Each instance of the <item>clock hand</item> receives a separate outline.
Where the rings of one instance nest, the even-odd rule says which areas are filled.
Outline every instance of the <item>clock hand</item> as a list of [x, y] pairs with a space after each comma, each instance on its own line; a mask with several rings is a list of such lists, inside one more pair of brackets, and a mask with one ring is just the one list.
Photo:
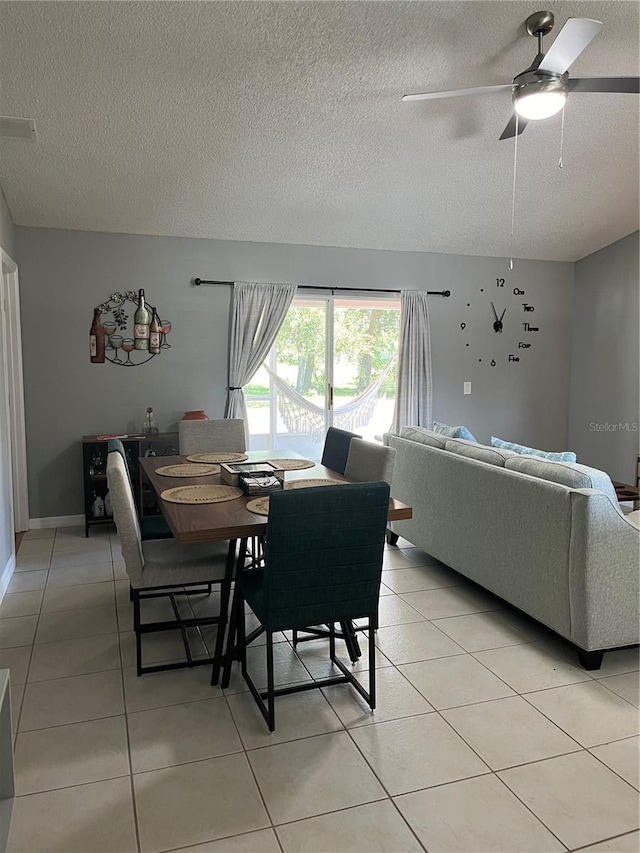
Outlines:
[[493, 302], [491, 302], [491, 306], [496, 320], [497, 322], [498, 318], [497, 313]]
[[499, 319], [500, 322], [502, 322], [502, 320], [505, 314], [507, 309], [505, 308], [502, 313]]

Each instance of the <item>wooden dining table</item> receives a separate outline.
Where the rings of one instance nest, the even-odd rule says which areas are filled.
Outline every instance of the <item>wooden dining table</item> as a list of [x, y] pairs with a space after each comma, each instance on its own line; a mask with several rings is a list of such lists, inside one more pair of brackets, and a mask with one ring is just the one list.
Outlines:
[[[244, 495], [236, 499], [210, 504], [180, 504], [164, 501], [161, 496], [165, 490], [176, 487], [194, 485], [221, 485], [222, 481], [219, 473], [191, 478], [173, 478], [157, 474], [156, 469], [171, 464], [187, 463], [186, 456], [140, 457], [139, 463], [143, 476], [148, 482], [156, 495], [160, 509], [175, 539], [183, 543], [223, 541], [233, 539], [245, 539], [266, 534], [267, 517], [255, 514], [246, 508], [246, 504], [254, 498]], [[346, 477], [319, 464], [315, 464], [313, 468], [285, 471], [285, 483], [295, 480], [308, 479], [330, 479], [338, 482], [350, 482]], [[300, 455], [291, 451], [249, 451], [247, 462], [265, 462], [271, 459], [302, 459]], [[389, 504], [388, 521], [408, 519], [412, 517], [411, 507], [391, 497]]]
[[[162, 493], [171, 488], [193, 485], [223, 485], [220, 473], [189, 478], [185, 477], [174, 478], [156, 473], [157, 469], [172, 464], [187, 463], [187, 456], [140, 457], [139, 462], [141, 473], [155, 493], [159, 507], [175, 539], [182, 543], [199, 543], [231, 540], [231, 546], [234, 550], [239, 539], [240, 545], [237, 557], [236, 572], [245, 567], [248, 540], [265, 536], [267, 529], [267, 517], [251, 512], [246, 505], [254, 496], [244, 495], [240, 497], [216, 503], [200, 504], [180, 504], [162, 500]], [[342, 484], [350, 482], [346, 477], [320, 464], [316, 464], [311, 468], [285, 471], [285, 483], [296, 480], [315, 479], [330, 479]], [[249, 451], [246, 462], [265, 462], [276, 459], [300, 459], [305, 458], [292, 451]], [[361, 654], [354, 625], [343, 623], [341, 637], [345, 640], [351, 660], [355, 662]], [[411, 507], [393, 498], [389, 500], [388, 521], [409, 519], [413, 516]], [[228, 685], [230, 667], [227, 662], [224, 668], [223, 687]], [[234, 655], [234, 649], [227, 648], [225, 659], [229, 662]], [[316, 630], [316, 636], [323, 632]], [[224, 630], [224, 622], [219, 629]], [[229, 604], [224, 601], [223, 608]]]

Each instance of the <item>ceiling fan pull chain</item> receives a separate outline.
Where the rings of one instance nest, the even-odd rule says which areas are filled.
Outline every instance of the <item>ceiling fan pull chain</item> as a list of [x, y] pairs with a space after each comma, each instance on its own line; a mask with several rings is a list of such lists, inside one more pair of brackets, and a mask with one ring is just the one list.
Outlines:
[[514, 229], [515, 219], [516, 184], [517, 170], [518, 139], [519, 133], [519, 115], [516, 111], [515, 115], [516, 127], [515, 125], [514, 148], [513, 181], [512, 188], [511, 232], [510, 233], [510, 250], [509, 269], [512, 270], [514, 265], [513, 258]]
[[565, 114], [566, 104], [562, 109], [561, 124], [560, 147], [560, 153], [558, 165], [560, 169], [564, 169], [563, 156], [564, 133], [565, 119]]

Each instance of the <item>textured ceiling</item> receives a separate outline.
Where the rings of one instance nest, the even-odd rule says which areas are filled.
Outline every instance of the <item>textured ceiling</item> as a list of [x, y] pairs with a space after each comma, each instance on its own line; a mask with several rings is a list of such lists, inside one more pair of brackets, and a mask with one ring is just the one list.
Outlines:
[[[568, 16], [599, 17], [603, 30], [570, 70], [573, 76], [638, 75], [638, 4], [634, 2], [512, 2], [0, 2], [0, 113], [35, 118], [39, 142], [1, 141], [0, 177], [14, 221], [22, 225], [121, 232], [503, 256], [509, 255], [513, 143], [497, 141], [510, 115], [510, 92], [432, 102], [401, 103], [403, 93], [509, 82], [535, 56], [535, 41], [524, 34], [523, 19], [540, 8], [551, 8], [557, 19], [555, 35]], [[563, 170], [558, 169], [560, 117], [530, 126], [520, 140], [514, 255], [528, 258], [575, 260], [638, 229], [638, 96], [572, 94], [566, 109]]]

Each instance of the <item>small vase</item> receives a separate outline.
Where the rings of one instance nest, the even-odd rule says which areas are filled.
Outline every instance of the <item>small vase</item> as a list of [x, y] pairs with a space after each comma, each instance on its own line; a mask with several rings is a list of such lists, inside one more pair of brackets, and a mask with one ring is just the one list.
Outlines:
[[195, 410], [186, 412], [181, 420], [207, 420], [209, 419], [207, 415], [204, 410]]

